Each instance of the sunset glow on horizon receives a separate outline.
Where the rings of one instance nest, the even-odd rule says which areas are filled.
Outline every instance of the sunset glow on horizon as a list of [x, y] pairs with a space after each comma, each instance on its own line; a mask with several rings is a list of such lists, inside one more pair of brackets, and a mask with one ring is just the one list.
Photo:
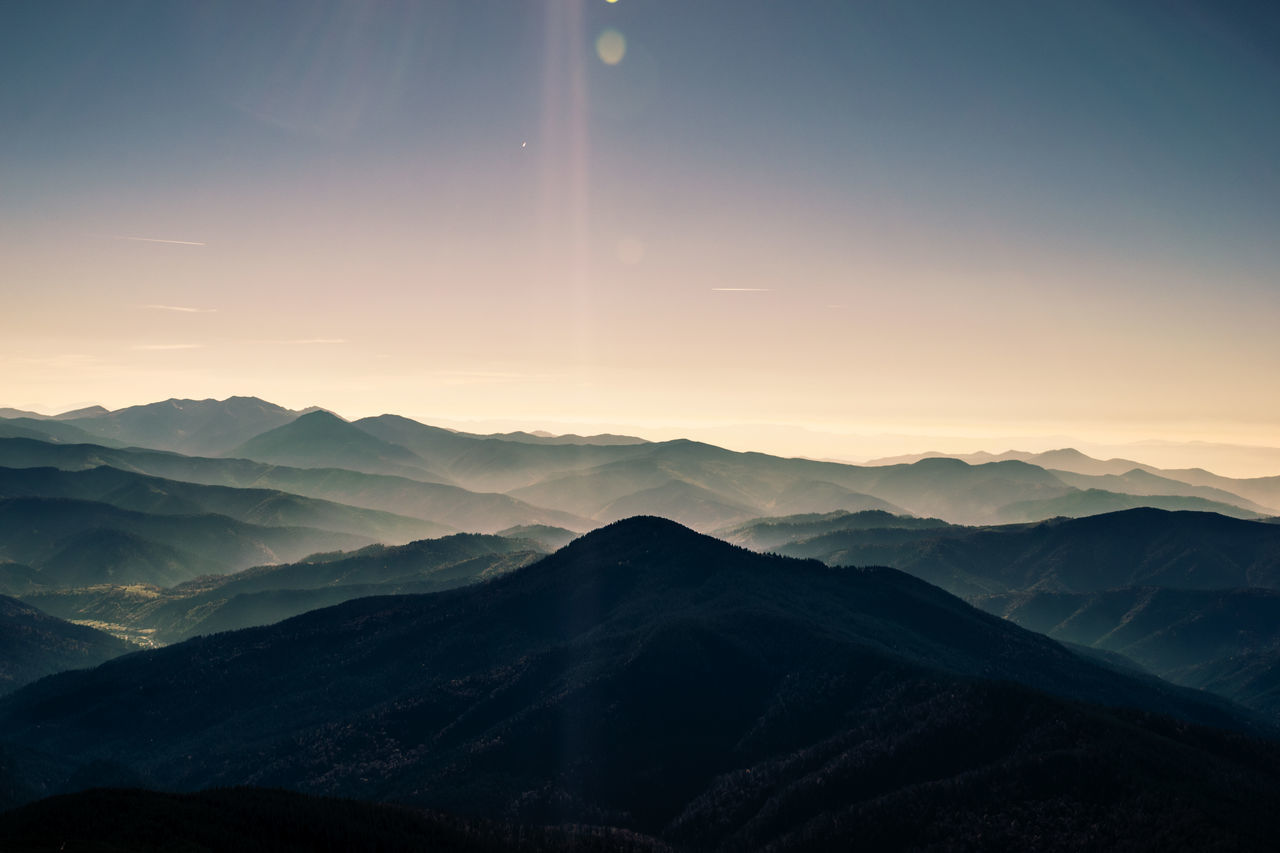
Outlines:
[[[171, 397], [254, 395], [294, 408], [318, 404], [349, 417], [392, 412], [438, 421], [680, 428], [744, 449], [811, 455], [868, 458], [892, 446], [875, 436], [919, 437], [915, 450], [936, 449], [929, 437], [1070, 437], [1104, 446], [1148, 439], [1280, 446], [1280, 170], [1280, 63], [1274, 12], [1247, 4], [1058, 2], [985, 4], [646, 2], [298, 2], [263, 4], [9, 4], [0, 15], [3, 132], [0, 136], [0, 405], [54, 412], [94, 402], [113, 408]], [[804, 430], [838, 437], [805, 443]]]

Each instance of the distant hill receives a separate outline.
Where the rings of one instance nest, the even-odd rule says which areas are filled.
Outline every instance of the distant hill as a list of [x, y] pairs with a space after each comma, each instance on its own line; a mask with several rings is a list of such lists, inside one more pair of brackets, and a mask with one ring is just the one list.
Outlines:
[[64, 618], [106, 624], [146, 645], [173, 643], [194, 635], [270, 624], [311, 610], [366, 596], [433, 592], [493, 578], [533, 562], [544, 555], [533, 541], [475, 534], [458, 534], [394, 547], [375, 545], [351, 553], [316, 554], [301, 562], [251, 568], [233, 574], [203, 577], [169, 588], [105, 585], [30, 592], [24, 599]]
[[950, 527], [937, 529], [891, 531], [892, 537], [873, 531], [843, 530], [778, 546], [779, 553], [842, 565], [889, 564], [965, 597], [1032, 589], [1065, 592], [1093, 592], [1125, 586], [1156, 585], [1185, 589], [1280, 588], [1280, 527], [1208, 513], [1136, 509], [1078, 519], [1057, 519], [1033, 524], [975, 528]]
[[163, 515], [222, 514], [240, 521], [266, 526], [309, 527], [347, 533], [397, 545], [416, 539], [450, 532], [448, 527], [423, 520], [305, 497], [277, 490], [204, 485], [147, 476], [104, 466], [72, 471], [49, 467], [29, 468], [0, 468], [0, 497], [44, 497], [99, 501], [118, 508]]
[[0, 696], [47, 675], [67, 670], [91, 667], [134, 649], [127, 644], [105, 633], [53, 617], [28, 604], [0, 594]]
[[527, 539], [536, 542], [548, 553], [557, 550], [578, 537], [580, 533], [568, 529], [546, 525], [518, 525], [498, 531], [496, 535], [510, 538]]
[[[1196, 721], [1249, 728], [1256, 725], [1230, 706], [1155, 681], [1118, 674], [897, 571], [832, 569], [817, 563], [756, 555], [655, 518], [628, 519], [583, 537], [550, 557], [485, 584], [432, 595], [365, 598], [261, 628], [206, 637], [37, 683], [0, 702], [0, 732], [67, 768], [106, 761], [163, 787], [251, 784], [381, 799], [535, 823], [590, 823], [622, 827], [690, 847], [810, 849], [856, 838], [932, 843], [992, 825], [1013, 846], [1052, 829], [1058, 838], [1090, 837], [1106, 848], [1134, 838], [1229, 837], [1254, 848], [1270, 840], [1280, 818], [1280, 746], [1151, 716], [1153, 709]], [[1143, 713], [1078, 704], [1078, 700], [1149, 709]]]
[[741, 524], [729, 526], [715, 531], [716, 536], [737, 545], [758, 551], [769, 551], [790, 543], [810, 540], [820, 536], [847, 532], [883, 529], [934, 530], [953, 527], [938, 519], [903, 516], [880, 510], [853, 512], [844, 511], [816, 514], [812, 513], [760, 518]]
[[210, 399], [200, 400], [174, 399], [107, 412], [96, 411], [63, 414], [58, 419], [96, 436], [130, 445], [200, 455], [219, 454], [265, 431], [292, 421], [301, 414], [254, 397], [231, 397], [221, 401]]
[[76, 426], [51, 419], [12, 418], [0, 420], [0, 438], [24, 438], [55, 443], [97, 443], [107, 446], [122, 446], [121, 442], [108, 438], [97, 436]]
[[439, 475], [432, 472], [427, 462], [405, 447], [382, 440], [328, 412], [316, 411], [298, 418], [284, 425], [263, 433], [228, 451], [225, 455], [302, 468], [340, 468], [372, 474], [386, 474], [424, 479], [430, 482], [441, 482]]
[[591, 522], [571, 514], [534, 506], [506, 495], [477, 493], [454, 486], [398, 477], [374, 475], [339, 469], [302, 469], [245, 460], [192, 457], [167, 452], [132, 449], [112, 449], [91, 445], [56, 445], [31, 440], [0, 438], [0, 465], [11, 467], [49, 466], [71, 471], [104, 466], [198, 484], [271, 489], [425, 520], [472, 532], [492, 532], [518, 524], [549, 524], [584, 531]]
[[0, 558], [36, 567], [41, 585], [52, 588], [108, 582], [117, 584], [142, 583], [169, 585], [209, 572], [229, 572], [259, 564], [295, 560], [314, 552], [370, 545], [369, 538], [308, 528], [258, 526], [214, 514], [167, 516], [123, 510], [100, 502], [61, 499], [13, 498], [0, 500]]

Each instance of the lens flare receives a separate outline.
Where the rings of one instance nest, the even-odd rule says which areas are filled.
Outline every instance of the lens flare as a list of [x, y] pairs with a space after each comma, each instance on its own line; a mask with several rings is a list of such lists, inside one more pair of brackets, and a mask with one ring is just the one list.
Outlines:
[[616, 65], [622, 61], [626, 53], [626, 41], [623, 35], [611, 28], [603, 31], [596, 40], [596, 52], [601, 61], [608, 65]]

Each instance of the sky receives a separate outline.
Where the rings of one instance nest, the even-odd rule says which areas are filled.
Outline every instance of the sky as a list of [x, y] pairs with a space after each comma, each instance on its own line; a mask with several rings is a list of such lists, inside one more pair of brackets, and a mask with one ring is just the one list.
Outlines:
[[352, 418], [392, 411], [430, 422], [675, 431], [770, 452], [851, 458], [932, 448], [949, 437], [1042, 443], [1164, 441], [1280, 446], [1280, 9], [1234, 0], [916, 2], [912, 0], [495, 0], [347, 2], [20, 2], [0, 6], [0, 405], [54, 412], [93, 402], [114, 408], [166, 398], [256, 395], [295, 408], [318, 404]]

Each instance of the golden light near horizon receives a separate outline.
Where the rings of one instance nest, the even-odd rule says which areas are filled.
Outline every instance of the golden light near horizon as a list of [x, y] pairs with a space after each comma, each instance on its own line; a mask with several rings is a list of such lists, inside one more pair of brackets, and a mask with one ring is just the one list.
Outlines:
[[596, 41], [596, 52], [601, 61], [608, 65], [616, 65], [622, 61], [625, 56], [627, 50], [625, 37], [616, 30], [609, 28], [600, 33]]

